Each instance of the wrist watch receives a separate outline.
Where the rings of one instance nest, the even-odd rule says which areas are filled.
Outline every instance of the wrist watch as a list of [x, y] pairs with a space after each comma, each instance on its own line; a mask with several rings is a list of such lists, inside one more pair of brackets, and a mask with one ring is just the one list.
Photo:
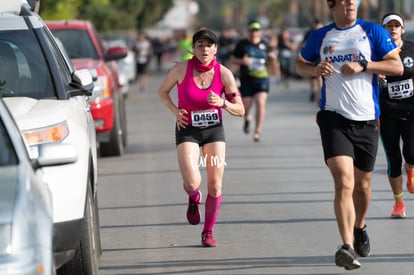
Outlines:
[[367, 68], [368, 62], [366, 59], [362, 59], [357, 62], [362, 66], [363, 70], [363, 72], [365, 72]]
[[221, 107], [221, 108], [225, 108], [227, 106], [226, 101], [228, 100], [224, 99], [223, 104]]

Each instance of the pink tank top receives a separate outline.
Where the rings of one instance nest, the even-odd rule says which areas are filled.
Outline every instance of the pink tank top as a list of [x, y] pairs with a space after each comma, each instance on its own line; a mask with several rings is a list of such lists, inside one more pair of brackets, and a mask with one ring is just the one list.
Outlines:
[[185, 76], [182, 82], [177, 85], [178, 93], [178, 108], [187, 110], [189, 119], [189, 124], [192, 124], [191, 118], [191, 114], [193, 111], [212, 110], [217, 110], [221, 122], [222, 118], [222, 108], [209, 105], [207, 100], [208, 94], [212, 91], [221, 97], [224, 90], [224, 86], [222, 82], [220, 68], [220, 63], [217, 62], [214, 68], [214, 74], [211, 86], [205, 89], [202, 89], [197, 86], [194, 79], [193, 71], [193, 67], [192, 63], [188, 61]]

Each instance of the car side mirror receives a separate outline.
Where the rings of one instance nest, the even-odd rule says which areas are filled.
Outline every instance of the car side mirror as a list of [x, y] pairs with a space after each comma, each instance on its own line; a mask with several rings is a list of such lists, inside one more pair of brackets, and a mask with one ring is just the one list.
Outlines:
[[79, 69], [81, 70], [77, 70], [73, 73], [72, 78], [71, 87], [75, 88], [76, 89], [69, 92], [69, 96], [85, 95], [90, 96], [92, 95], [92, 91], [94, 87], [93, 77], [91, 73], [88, 69]]
[[126, 57], [128, 53], [128, 48], [124, 47], [115, 46], [115, 47], [108, 48], [105, 55], [105, 60], [108, 61], [117, 60], [122, 59]]
[[37, 157], [31, 160], [34, 169], [37, 169], [43, 167], [61, 165], [70, 164], [76, 162], [78, 158], [76, 147], [72, 144], [56, 143], [46, 143], [37, 145]]

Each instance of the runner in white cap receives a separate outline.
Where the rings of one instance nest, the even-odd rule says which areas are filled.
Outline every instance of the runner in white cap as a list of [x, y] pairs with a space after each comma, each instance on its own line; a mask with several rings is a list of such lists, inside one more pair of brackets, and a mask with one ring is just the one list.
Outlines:
[[[401, 50], [399, 54], [404, 66], [404, 74], [401, 76], [388, 76], [380, 80], [382, 90], [380, 94], [381, 124], [380, 130], [382, 141], [388, 164], [388, 180], [392, 189], [395, 202], [390, 218], [403, 218], [406, 216], [405, 205], [403, 198], [403, 178], [402, 173], [403, 159], [407, 178], [406, 184], [408, 192], [414, 193], [414, 83], [414, 43], [410, 41], [403, 39], [404, 29], [404, 20], [402, 16], [396, 13], [389, 13], [383, 16], [382, 23], [392, 37], [395, 43]], [[402, 147], [399, 145], [402, 140]]]

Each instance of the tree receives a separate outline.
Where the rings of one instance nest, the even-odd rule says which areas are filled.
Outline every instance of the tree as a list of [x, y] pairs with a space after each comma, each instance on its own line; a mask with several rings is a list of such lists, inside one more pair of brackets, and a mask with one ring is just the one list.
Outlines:
[[77, 18], [79, 14], [79, 10], [82, 5], [83, 0], [62, 0], [58, 1], [50, 0], [41, 0], [40, 3], [40, 13], [43, 18], [48, 20], [65, 19], [70, 19]]
[[76, 19], [86, 19], [92, 21], [98, 31], [103, 32], [107, 32], [117, 30], [130, 30], [141, 29], [150, 26], [160, 19], [165, 12], [172, 6], [172, 0], [119, 0], [115, 1], [105, 0], [41, 0], [40, 14], [44, 20], [56, 20], [61, 19], [65, 20]]

